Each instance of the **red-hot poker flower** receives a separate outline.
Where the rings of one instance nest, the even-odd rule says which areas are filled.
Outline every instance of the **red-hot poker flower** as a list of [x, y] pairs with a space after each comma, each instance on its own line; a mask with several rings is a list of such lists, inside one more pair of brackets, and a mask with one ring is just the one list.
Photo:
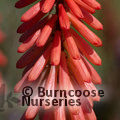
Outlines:
[[[90, 90], [88, 91], [95, 90], [97, 93], [97, 90], [94, 84], [101, 84], [101, 79], [100, 77], [93, 67], [87, 60], [87, 59], [95, 65], [101, 65], [101, 59], [95, 51], [86, 41], [86, 40], [95, 46], [98, 47], [102, 45], [102, 42], [99, 37], [88, 28], [83, 22], [83, 21], [96, 30], [102, 30], [103, 28], [102, 24], [92, 15], [97, 10], [101, 9], [100, 4], [95, 0], [41, 0], [32, 7], [22, 15], [21, 20], [23, 22], [20, 26], [17, 31], [19, 33], [23, 33], [19, 40], [22, 44], [18, 47], [18, 52], [22, 53], [27, 52], [17, 61], [17, 68], [24, 68], [23, 75], [21, 79], [18, 83], [15, 88], [15, 92], [21, 92], [24, 86], [29, 85], [34, 88], [35, 91], [38, 86], [41, 86], [48, 90], [54, 91], [56, 89], [60, 90], [63, 89], [67, 91], [67, 96], [69, 90]], [[24, 114], [21, 119], [34, 119], [39, 111], [40, 119], [45, 120], [52, 119], [58, 120], [62, 119], [63, 120], [69, 119], [74, 120], [82, 119], [83, 120], [96, 120], [95, 114], [93, 110], [93, 101], [100, 101], [100, 96], [99, 98], [98, 93], [94, 98], [90, 96], [86, 98], [82, 96], [78, 97], [73, 96], [73, 101], [80, 97], [81, 101], [81, 105], [76, 105], [72, 106], [68, 105], [66, 109], [65, 104], [57, 107], [47, 106], [44, 101], [40, 108], [40, 106], [34, 106], [30, 105]], [[14, 5], [18, 8], [22, 8], [35, 2], [37, 0], [20, 0]], [[44, 99], [48, 99], [48, 95], [40, 98]], [[54, 99], [54, 95], [48, 100], [52, 101]], [[35, 94], [34, 99], [39, 98]], [[41, 109], [44, 113], [42, 116], [42, 112], [38, 110]], [[55, 100], [59, 100], [58, 96]], [[71, 99], [69, 96], [66, 99]], [[84, 38], [80, 37], [81, 34]]]
[[[6, 57], [0, 49], [0, 68], [1, 66], [4, 67], [7, 63], [7, 58]], [[4, 84], [5, 84], [2, 77], [2, 73], [0, 71], [0, 95], [1, 97], [3, 93], [2, 89], [3, 91], [2, 86]], [[0, 28], [0, 45], [2, 43], [5, 37], [5, 35]], [[0, 17], [0, 24], [2, 20], [1, 14]]]

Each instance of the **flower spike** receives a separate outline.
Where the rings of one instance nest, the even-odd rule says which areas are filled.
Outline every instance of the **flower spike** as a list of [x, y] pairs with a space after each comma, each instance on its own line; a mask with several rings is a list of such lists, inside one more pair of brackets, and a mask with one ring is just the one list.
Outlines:
[[[98, 94], [94, 97], [90, 96], [86, 97], [83, 96], [85, 95], [69, 97], [70, 90], [76, 91], [78, 90], [82, 92], [86, 90], [90, 91], [95, 90], [96, 94], [98, 91], [94, 84], [101, 84], [101, 79], [97, 72], [91, 64], [100, 66], [103, 62], [99, 56], [86, 40], [96, 47], [102, 46], [102, 40], [84, 24], [87, 23], [91, 27], [96, 30], [102, 30], [103, 26], [93, 15], [97, 10], [101, 9], [100, 4], [95, 0], [41, 0], [37, 2], [36, 0], [20, 0], [14, 5], [18, 8], [22, 8], [31, 4], [34, 2], [36, 3], [22, 15], [21, 20], [22, 24], [18, 27], [17, 32], [22, 34], [19, 40], [21, 44], [18, 49], [18, 53], [24, 53], [22, 57], [18, 61], [16, 65], [17, 68], [25, 68], [22, 74], [22, 78], [15, 87], [14, 91], [20, 93], [22, 92], [22, 88], [26, 86], [30, 86], [35, 92], [32, 98], [35, 99], [40, 99], [44, 100], [39, 104], [42, 106], [32, 106], [32, 102], [23, 115], [21, 120], [34, 120], [38, 112], [39, 114], [39, 119], [46, 120], [95, 120], [97, 119], [93, 110], [93, 102], [101, 100]], [[39, 87], [43, 87], [46, 91], [46, 95], [38, 98], [36, 91]], [[58, 92], [62, 90], [66, 92], [66, 96], [59, 96], [62, 94]], [[50, 105], [47, 106], [45, 101], [49, 102]], [[70, 105], [74, 101], [79, 104], [74, 104]], [[52, 90], [52, 96], [50, 95]]]

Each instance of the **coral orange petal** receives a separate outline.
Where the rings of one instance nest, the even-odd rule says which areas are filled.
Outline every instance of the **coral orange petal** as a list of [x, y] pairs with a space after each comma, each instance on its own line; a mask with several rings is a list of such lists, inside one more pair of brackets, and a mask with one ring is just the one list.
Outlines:
[[[25, 116], [25, 117], [27, 120], [31, 120], [35, 118], [40, 108], [40, 105], [36, 105], [36, 106], [31, 105], [29, 106], [28, 107], [26, 111]], [[32, 99], [39, 99], [38, 95], [37, 95]]]
[[100, 10], [101, 9], [101, 5], [95, 0], [81, 0], [91, 7], [97, 10]]
[[102, 30], [103, 29], [103, 25], [91, 14], [85, 10], [83, 9], [81, 9], [83, 13], [84, 17], [82, 20], [84, 21], [93, 28], [97, 30]]
[[99, 75], [90, 63], [83, 57], [82, 58], [88, 69], [91, 75], [92, 81], [94, 84], [101, 84], [102, 81]]
[[58, 17], [56, 16], [58, 15], [53, 15], [52, 17], [47, 23], [42, 30], [41, 33], [36, 42], [36, 46], [40, 47], [44, 46], [48, 39], [51, 33], [55, 23]]
[[65, 39], [64, 46], [68, 51], [69, 55], [74, 59], [79, 60], [80, 58], [80, 54], [77, 46], [69, 30], [63, 30], [64, 35]]
[[33, 46], [37, 39], [40, 34], [41, 30], [39, 30], [37, 31], [27, 39], [19, 46], [18, 51], [20, 53], [22, 53], [26, 51]]
[[29, 82], [30, 81], [33, 81], [37, 79], [43, 70], [49, 59], [51, 50], [52, 44], [49, 44], [48, 48], [47, 48], [43, 54], [42, 54], [33, 67], [31, 72], [28, 77]]
[[69, 18], [72, 23], [72, 24], [75, 28], [82, 36], [86, 38], [86, 40], [87, 40], [92, 44], [98, 47], [101, 46], [102, 46], [102, 42], [98, 36], [89, 29], [80, 21], [74, 16], [70, 13], [68, 11], [67, 15], [68, 13]]
[[[88, 110], [91, 109], [93, 106], [93, 102], [90, 97], [85, 98], [83, 95], [81, 97], [80, 95], [81, 105], [82, 109], [86, 111], [90, 111]], [[74, 85], [75, 90], [83, 90], [81, 89], [84, 83], [82, 80], [80, 86], [78, 82], [79, 80], [79, 78], [76, 79], [74, 75], [73, 74], [73, 73], [69, 67], [68, 65], [68, 67], [69, 71], [71, 80], [73, 85]], [[68, 62], [68, 61], [67, 60], [67, 62]], [[78, 79], [78, 80], [77, 81], [77, 79]]]
[[[74, 90], [74, 88], [71, 82], [68, 70], [66, 61], [65, 54], [63, 51], [61, 54], [61, 59], [59, 67], [59, 82], [60, 90], [66, 90], [68, 92], [70, 90]], [[81, 106], [75, 106], [77, 105], [73, 106], [68, 105], [68, 107], [69, 111], [73, 114], [79, 114], [79, 110], [80, 108], [79, 107]], [[68, 95], [67, 99], [70, 100], [71, 99]], [[74, 97], [74, 100], [76, 100], [76, 97]]]
[[75, 76], [78, 81], [78, 82], [80, 85], [83, 84], [83, 80], [85, 82], [89, 82], [87, 83], [91, 82], [91, 77], [89, 72], [82, 59], [78, 60], [75, 60], [70, 57], [68, 57], [67, 61], [70, 68], [74, 74]]
[[[40, 106], [29, 106], [26, 111], [25, 117], [27, 120], [31, 120], [35, 118], [40, 108]], [[39, 99], [39, 98], [38, 97], [38, 99]]]
[[[41, 106], [40, 104], [39, 104], [35, 106], [34, 106], [30, 104], [30, 105], [27, 109], [25, 113], [25, 118], [28, 120], [34, 120], [34, 119], [38, 112]], [[38, 94], [35, 93], [35, 97], [34, 95], [33, 99], [42, 99], [42, 97], [38, 97]], [[46, 81], [45, 79], [41, 85], [41, 87], [44, 87]]]
[[55, 0], [45, 0], [44, 4], [42, 6], [41, 11], [44, 13], [48, 13], [51, 9], [53, 6], [55, 2]]
[[72, 35], [77, 45], [80, 50], [85, 56], [89, 61], [96, 65], [101, 65], [102, 62], [100, 58], [93, 48], [79, 35], [72, 29], [70, 29]]
[[[45, 84], [45, 89], [49, 91], [51, 90], [54, 91], [56, 87], [57, 81], [57, 67], [55, 66], [51, 66], [50, 72], [48, 76], [47, 80]], [[49, 99], [49, 100], [51, 103], [54, 98], [54, 94], [53, 92], [52, 97], [51, 96], [49, 97], [45, 96], [44, 98], [45, 100], [48, 99]], [[52, 106], [53, 105], [46, 106], [44, 103], [42, 107], [46, 110], [51, 108]]]
[[22, 76], [24, 76], [27, 71], [32, 68], [36, 61], [38, 60], [39, 56], [38, 57], [34, 59], [31, 63], [26, 66], [22, 73]]
[[39, 2], [32, 7], [22, 15], [21, 20], [22, 22], [26, 22], [32, 19], [33, 18], [40, 12], [42, 4], [43, 4], [43, 1], [41, 1]]
[[95, 13], [95, 9], [93, 9], [93, 8], [89, 6], [81, 0], [74, 0], [80, 7], [89, 12], [92, 14]]
[[65, 0], [67, 4], [71, 10], [75, 15], [76, 17], [80, 19], [84, 17], [81, 10], [78, 5], [73, 1], [75, 0]]
[[50, 59], [51, 65], [55, 65], [55, 66], [59, 65], [60, 61], [61, 53], [61, 32], [60, 31], [56, 31], [53, 42], [52, 50], [51, 51], [51, 55]]
[[92, 82], [90, 83], [86, 83], [85, 81], [85, 85], [87, 89], [87, 90], [92, 91], [93, 89], [96, 93], [96, 96], [94, 97], [91, 96], [91, 99], [94, 101], [100, 101], [100, 96], [98, 94], [98, 90], [97, 89]]
[[26, 72], [26, 73], [16, 85], [14, 89], [14, 92], [17, 93], [22, 92], [20, 90], [25, 81], [27, 81], [27, 78], [29, 74], [31, 71], [31, 69]]
[[58, 5], [59, 11], [59, 21], [61, 29], [70, 29], [70, 22], [67, 14], [62, 4], [60, 4]]

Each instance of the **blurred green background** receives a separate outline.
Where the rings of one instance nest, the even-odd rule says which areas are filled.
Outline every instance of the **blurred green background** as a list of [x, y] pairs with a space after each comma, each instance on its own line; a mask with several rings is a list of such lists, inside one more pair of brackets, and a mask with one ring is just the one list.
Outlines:
[[[97, 116], [98, 120], [120, 120], [120, 76], [120, 33], [120, 4], [120, 0], [109, 0], [101, 1], [99, 0], [102, 6], [102, 10], [96, 12], [95, 16], [102, 22], [104, 26], [104, 30], [102, 31], [96, 31], [92, 29], [102, 40], [104, 45], [100, 48], [94, 48], [100, 56], [103, 62], [102, 61], [102, 66], [94, 66], [100, 75], [102, 79], [102, 85], [97, 85], [98, 90], [99, 89], [103, 89], [105, 92], [105, 97], [101, 99], [101, 102], [96, 102], [94, 106], [94, 109]], [[17, 0], [0, 0], [0, 13], [2, 14], [3, 20], [1, 25], [0, 23], [0, 27], [6, 35], [6, 40], [0, 45], [0, 49], [2, 49], [2, 50], [7, 57], [9, 61], [6, 67], [2, 68], [0, 68], [7, 86], [7, 92], [12, 91], [15, 85], [20, 79], [22, 71], [23, 70], [20, 70], [16, 69], [16, 61], [19, 59], [22, 54], [17, 53], [17, 49], [20, 43], [18, 42], [20, 35], [16, 33], [17, 28], [20, 24], [20, 20], [21, 16], [30, 6], [20, 9], [16, 9], [14, 6]], [[6, 108], [4, 112], [0, 112], [0, 120], [19, 120], [24, 110], [24, 109], [15, 105], [15, 107], [11, 109]]]

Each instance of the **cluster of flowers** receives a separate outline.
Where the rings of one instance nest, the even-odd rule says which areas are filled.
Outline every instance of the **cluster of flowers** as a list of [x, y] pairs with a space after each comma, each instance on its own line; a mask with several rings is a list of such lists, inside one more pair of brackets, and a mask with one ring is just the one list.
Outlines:
[[[20, 92], [24, 86], [32, 86], [35, 90], [39, 86], [41, 86], [48, 90], [56, 90], [54, 89], [67, 90], [79, 89], [86, 90], [96, 90], [95, 84], [101, 84], [101, 78], [91, 64], [87, 61], [88, 60], [95, 65], [101, 65], [101, 59], [92, 47], [87, 43], [89, 42], [93, 45], [97, 47], [102, 46], [102, 43], [99, 37], [90, 30], [84, 23], [84, 22], [93, 28], [97, 30], [102, 30], [103, 28], [102, 24], [92, 15], [97, 10], [101, 9], [100, 4], [95, 0], [42, 0], [38, 2], [22, 15], [21, 20], [23, 22], [19, 27], [17, 31], [19, 33], [23, 33], [18, 41], [23, 43], [19, 46], [18, 51], [20, 53], [26, 52], [18, 61], [16, 65], [20, 69], [25, 67], [22, 77], [15, 87], [15, 92]], [[95, 97], [81, 98], [81, 106], [68, 106], [66, 109], [64, 105], [57, 107], [47, 106], [43, 105], [42, 107], [44, 110], [44, 115], [40, 110], [40, 106], [29, 106], [20, 120], [27, 119], [34, 119], [38, 112], [40, 112], [40, 119], [42, 115], [42, 120], [54, 120], [52, 119], [58, 120], [62, 119], [63, 120], [67, 119], [78, 120], [78, 119], [85, 120], [96, 120], [95, 114], [93, 110], [93, 101], [100, 101], [99, 95]], [[14, 7], [21, 8], [25, 7], [37, 1], [35, 0], [19, 0]], [[83, 37], [86, 39], [84, 41]]]
[[[2, 66], [2, 67], [6, 65], [7, 63], [7, 58], [6, 57], [0, 49], [0, 66]], [[1, 29], [0, 30], [0, 45], [2, 43], [5, 37], [5, 36]], [[0, 74], [0, 88], [2, 84], [3, 83], [1, 71]], [[0, 17], [0, 24], [2, 20], [1, 14]]]

